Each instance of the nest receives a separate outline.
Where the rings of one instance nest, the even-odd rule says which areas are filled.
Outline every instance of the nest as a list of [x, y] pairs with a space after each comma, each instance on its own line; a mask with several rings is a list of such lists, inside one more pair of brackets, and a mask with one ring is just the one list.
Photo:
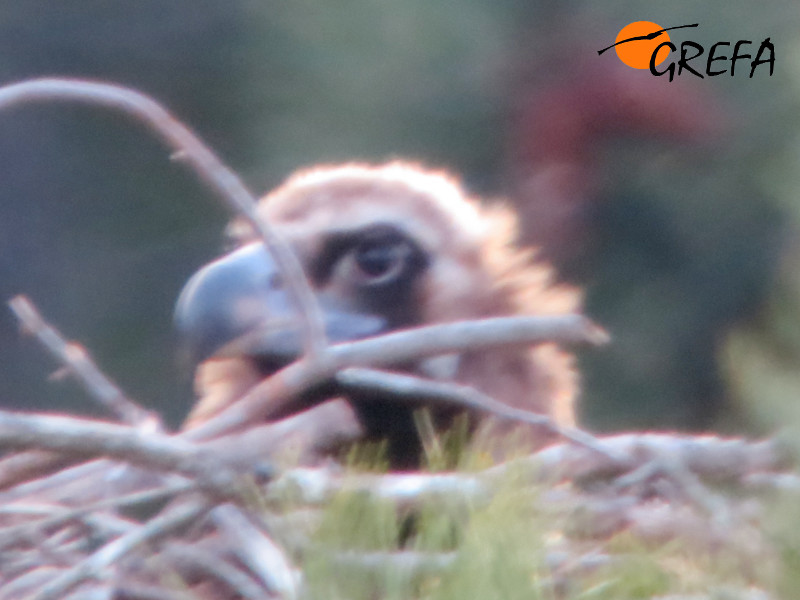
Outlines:
[[[426, 473], [373, 473], [344, 468], [328, 458], [336, 448], [359, 439], [362, 431], [348, 403], [334, 399], [281, 421], [240, 428], [232, 425], [255, 414], [268, 397], [256, 394], [243, 411], [221, 414], [207, 432], [166, 433], [158, 417], [131, 402], [96, 366], [82, 346], [64, 340], [25, 297], [10, 302], [24, 329], [38, 338], [101, 405], [118, 417], [116, 422], [39, 414], [0, 413], [0, 446], [14, 450], [0, 461], [0, 599], [260, 599], [314, 597], [319, 583], [307, 575], [307, 565], [323, 561], [332, 580], [368, 573], [372, 598], [388, 594], [380, 582], [402, 580], [414, 597], [455, 570], [462, 556], [476, 552], [463, 543], [421, 551], [406, 532], [377, 550], [357, 544], [321, 544], [318, 535], [326, 514], [343, 498], [359, 509], [366, 504], [389, 506], [399, 522], [415, 522], [434, 507], [467, 524], [511, 488], [526, 512], [532, 511], [546, 522], [529, 545], [546, 550], [526, 568], [546, 575], [528, 584], [531, 592], [566, 598], [602, 570], [626, 560], [615, 547], [621, 534], [654, 548], [678, 540], [699, 555], [717, 554], [734, 563], [746, 585], [723, 597], [759, 600], [771, 597], [754, 585], [776, 564], [777, 551], [762, 527], [770, 493], [782, 489], [800, 490], [800, 483], [776, 442], [646, 433], [597, 438], [581, 430], [562, 430], [540, 416], [528, 415], [532, 422], [552, 427], [568, 440], [532, 454], [480, 469]], [[410, 383], [424, 387], [428, 382], [358, 367], [341, 367], [349, 379], [396, 386], [400, 402]], [[493, 412], [497, 407], [466, 388], [440, 388], [437, 382], [427, 394]], [[537, 321], [550, 338], [576, 336], [576, 326], [590, 336], [596, 332], [583, 321], [549, 321]], [[387, 354], [418, 350], [428, 332], [423, 330], [383, 339]], [[285, 385], [286, 369], [263, 384], [267, 390], [303, 388]], [[302, 362], [296, 368], [311, 382], [321, 375]], [[347, 345], [348, 361], [359, 354], [357, 342]], [[498, 333], [489, 324], [482, 331], [487, 340]], [[500, 558], [505, 550], [481, 539]], [[675, 598], [712, 598], [716, 595], [675, 596]]]
[[[36, 337], [113, 419], [105, 421], [65, 416], [0, 412], [0, 447], [8, 452], [0, 462], [0, 600], [113, 599], [263, 599], [319, 596], [309, 565], [322, 561], [334, 579], [367, 572], [372, 583], [367, 597], [383, 597], [377, 573], [407, 584], [405, 596], [428, 597], [466, 557], [480, 558], [459, 533], [438, 546], [413, 543], [431, 506], [467, 528], [474, 515], [501, 499], [516, 498], [523, 514], [534, 513], [543, 521], [530, 545], [544, 550], [521, 583], [528, 594], [565, 599], [595, 574], [626, 559], [617, 548], [621, 534], [649, 547], [676, 540], [704, 554], [723, 552], [739, 574], [727, 598], [767, 599], [766, 566], [776, 564], [777, 551], [762, 525], [772, 490], [800, 490], [800, 482], [775, 442], [645, 433], [598, 438], [582, 430], [561, 428], [547, 418], [502, 405], [470, 388], [381, 371], [380, 367], [406, 359], [445, 354], [479, 346], [546, 342], [602, 344], [607, 335], [580, 315], [505, 318], [432, 326], [334, 346], [325, 345], [305, 280], [287, 248], [255, 214], [255, 201], [238, 179], [193, 134], [156, 103], [136, 92], [105, 84], [60, 80], [38, 80], [0, 88], [0, 106], [45, 99], [69, 99], [118, 108], [148, 125], [240, 215], [249, 220], [279, 262], [304, 318], [306, 356], [265, 380], [239, 402], [190, 432], [169, 433], [157, 416], [134, 403], [97, 368], [85, 348], [64, 339], [23, 296], [10, 301], [24, 331]], [[263, 422], [270, 406], [289, 402], [314, 385], [332, 377], [404, 398], [419, 395], [547, 429], [564, 441], [534, 453], [482, 468], [426, 473], [379, 473], [348, 469], [329, 458], [336, 449], [359, 439], [363, 432], [349, 404], [337, 398], [276, 422]], [[352, 506], [387, 506], [399, 529], [385, 544], [323, 544], [318, 537], [333, 506], [342, 498], [356, 500]], [[492, 560], [504, 558], [504, 548], [489, 548]], [[711, 598], [703, 594], [673, 598]]]
[[[461, 548], [422, 552], [404, 543], [378, 551], [337, 546], [320, 549], [315, 538], [325, 511], [342, 496], [387, 504], [406, 520], [434, 506], [481, 511], [511, 480], [533, 510], [554, 520], [544, 535], [559, 535], [542, 560], [548, 576], [534, 585], [562, 598], [595, 572], [625, 558], [615, 551], [613, 540], [623, 533], [655, 547], [679, 540], [701, 553], [733, 553], [747, 580], [758, 581], [776, 554], [760, 526], [766, 490], [797, 486], [774, 442], [655, 434], [630, 434], [596, 439], [593, 448], [573, 443], [557, 444], [536, 453], [478, 471], [402, 474], [344, 472], [338, 464], [280, 469], [274, 466], [275, 451], [289, 443], [299, 452], [322, 452], [315, 429], [338, 430], [339, 441], [358, 434], [345, 403], [333, 401], [282, 422], [205, 442], [193, 442], [157, 431], [151, 424], [128, 426], [67, 417], [0, 414], [0, 437], [5, 445], [38, 448], [13, 454], [0, 463], [0, 599], [114, 598], [119, 599], [237, 599], [313, 597], [304, 569], [311, 556], [324, 559], [337, 574], [353, 569], [400, 577], [418, 589], [426, 581], [437, 581], [455, 567]], [[744, 589], [729, 598], [769, 598], [762, 590]]]

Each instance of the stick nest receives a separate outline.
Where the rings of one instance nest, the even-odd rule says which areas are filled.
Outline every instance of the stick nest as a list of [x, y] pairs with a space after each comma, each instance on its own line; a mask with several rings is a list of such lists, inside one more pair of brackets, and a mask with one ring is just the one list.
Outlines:
[[[504, 407], [470, 389], [385, 373], [380, 367], [403, 360], [507, 343], [603, 343], [607, 335], [580, 315], [493, 319], [420, 328], [353, 343], [328, 346], [308, 284], [288, 247], [257, 217], [254, 197], [196, 136], [151, 99], [135, 91], [103, 83], [48, 78], [0, 87], [0, 109], [37, 101], [77, 101], [119, 110], [147, 126], [241, 217], [251, 222], [281, 267], [303, 319], [306, 355], [263, 382], [247, 397], [196, 430], [168, 433], [157, 415], [137, 405], [97, 368], [86, 350], [45, 322], [29, 300], [19, 296], [10, 303], [25, 332], [33, 335], [112, 417], [107, 421], [57, 415], [0, 413], [0, 548], [0, 600], [121, 599], [261, 599], [309, 597], [552, 598], [769, 599], [780, 593], [787, 548], [769, 520], [784, 493], [796, 500], [800, 481], [776, 442], [665, 434], [635, 433], [598, 438], [582, 430], [561, 428], [544, 417]], [[462, 469], [400, 474], [343, 466], [328, 456], [362, 436], [360, 426], [346, 401], [334, 399], [285, 419], [264, 423], [269, 406], [291, 400], [321, 381], [332, 378], [396, 393], [399, 401], [410, 388], [434, 398], [551, 430], [564, 441], [534, 453], [491, 465], [478, 444], [458, 456]], [[429, 459], [441, 458], [446, 440], [428, 437]]]

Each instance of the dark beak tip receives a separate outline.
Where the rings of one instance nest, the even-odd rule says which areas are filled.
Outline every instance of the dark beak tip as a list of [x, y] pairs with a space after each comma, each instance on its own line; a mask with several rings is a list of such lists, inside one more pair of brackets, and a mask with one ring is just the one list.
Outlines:
[[[195, 365], [216, 356], [249, 356], [267, 363], [286, 363], [300, 357], [303, 346], [302, 323], [286, 289], [281, 285], [277, 267], [261, 244], [250, 244], [200, 268], [188, 281], [181, 292], [176, 305], [174, 322], [180, 338], [179, 352], [185, 360]], [[387, 331], [387, 322], [381, 317], [356, 310], [321, 293], [318, 297], [329, 342], [338, 343], [370, 337]]]
[[260, 245], [249, 245], [222, 257], [204, 266], [191, 276], [181, 291], [174, 311], [174, 325], [180, 338], [180, 352], [196, 364], [211, 357], [221, 348], [253, 328], [258, 322], [267, 317], [268, 286], [275, 272], [275, 267], [266, 251]]

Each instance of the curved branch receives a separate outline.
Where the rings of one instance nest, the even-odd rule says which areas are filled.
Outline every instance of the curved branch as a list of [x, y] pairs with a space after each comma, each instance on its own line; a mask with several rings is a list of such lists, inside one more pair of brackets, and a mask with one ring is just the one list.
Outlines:
[[305, 351], [313, 356], [326, 346], [322, 316], [297, 258], [285, 242], [257, 213], [257, 200], [233, 171], [229, 168], [189, 129], [152, 98], [135, 90], [111, 84], [74, 79], [44, 78], [25, 81], [0, 87], [0, 110], [26, 103], [68, 101], [110, 108], [124, 113], [145, 125], [175, 152], [175, 156], [189, 165], [203, 182], [216, 192], [235, 213], [240, 214], [253, 226], [274, 258], [287, 282], [290, 294], [300, 314], [304, 330]]

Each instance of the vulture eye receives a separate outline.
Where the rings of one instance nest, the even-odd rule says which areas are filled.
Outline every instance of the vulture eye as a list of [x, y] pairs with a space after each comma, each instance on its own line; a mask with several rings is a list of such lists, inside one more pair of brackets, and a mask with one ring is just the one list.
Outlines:
[[370, 283], [380, 283], [396, 278], [404, 269], [412, 253], [410, 245], [404, 240], [390, 239], [362, 240], [354, 249], [353, 257], [360, 276]]
[[[410, 290], [415, 276], [428, 265], [427, 257], [417, 245], [401, 231], [389, 224], [377, 224], [357, 231], [333, 235], [326, 240], [319, 254], [320, 259], [309, 266], [310, 277], [322, 287], [332, 286], [338, 288], [340, 294], [367, 293], [371, 299], [375, 299], [374, 293], [399, 293], [400, 287], [408, 286]], [[399, 302], [398, 297], [392, 296], [392, 302]]]

